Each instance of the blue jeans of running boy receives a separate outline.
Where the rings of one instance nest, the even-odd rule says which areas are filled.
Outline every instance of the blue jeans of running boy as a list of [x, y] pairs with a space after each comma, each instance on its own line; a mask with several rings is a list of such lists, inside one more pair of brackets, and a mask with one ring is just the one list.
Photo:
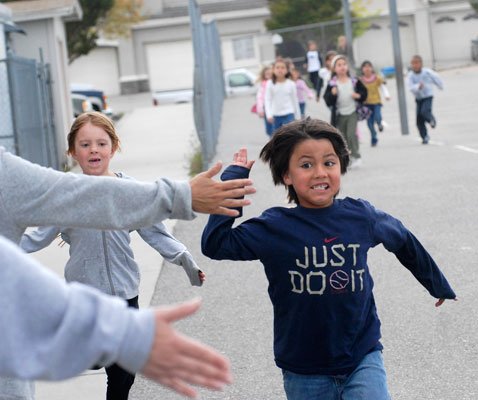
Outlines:
[[348, 375], [337, 376], [296, 374], [289, 371], [283, 370], [284, 389], [288, 400], [390, 400], [386, 379], [386, 375], [381, 351], [373, 351], [365, 356], [361, 362], [353, 372]]
[[428, 139], [428, 134], [427, 129], [425, 124], [426, 122], [431, 123], [435, 123], [435, 119], [432, 113], [432, 103], [433, 97], [427, 97], [422, 99], [416, 99], [416, 124], [420, 134], [421, 138], [425, 140]]
[[382, 121], [381, 109], [382, 105], [380, 104], [366, 104], [367, 107], [371, 110], [371, 114], [368, 118], [367, 120], [367, 124], [371, 134], [371, 142], [372, 146], [376, 145], [378, 141], [377, 132], [375, 128], [375, 124], [380, 125], [381, 125]]
[[281, 127], [281, 126], [286, 124], [295, 120], [295, 117], [293, 113], [292, 113], [290, 114], [289, 114], [281, 116], [274, 116], [273, 127], [274, 127], [274, 131]]

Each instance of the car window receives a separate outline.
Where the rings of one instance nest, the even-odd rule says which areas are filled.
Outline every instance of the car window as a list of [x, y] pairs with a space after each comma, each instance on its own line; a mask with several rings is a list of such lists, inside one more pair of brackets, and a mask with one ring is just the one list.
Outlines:
[[251, 81], [249, 77], [245, 74], [241, 73], [236, 73], [229, 75], [229, 86], [232, 87], [247, 86], [251, 86]]

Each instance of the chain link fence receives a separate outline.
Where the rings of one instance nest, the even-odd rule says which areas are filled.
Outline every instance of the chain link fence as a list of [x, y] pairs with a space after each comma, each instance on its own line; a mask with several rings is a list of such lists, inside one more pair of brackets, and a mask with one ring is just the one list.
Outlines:
[[220, 40], [215, 21], [204, 24], [201, 20], [201, 14], [196, 0], [189, 0], [189, 8], [194, 56], [194, 85], [193, 108], [196, 130], [201, 145], [203, 169], [207, 169], [214, 156], [220, 127], [225, 90]]
[[0, 144], [13, 153], [32, 162], [45, 166], [60, 169], [60, 163], [57, 155], [51, 85], [52, 83], [49, 65], [28, 59], [9, 54], [6, 59], [0, 60], [0, 87], [1, 93], [8, 93], [8, 96], [1, 96], [0, 107], [0, 115], [2, 119], [2, 127], [0, 131]]

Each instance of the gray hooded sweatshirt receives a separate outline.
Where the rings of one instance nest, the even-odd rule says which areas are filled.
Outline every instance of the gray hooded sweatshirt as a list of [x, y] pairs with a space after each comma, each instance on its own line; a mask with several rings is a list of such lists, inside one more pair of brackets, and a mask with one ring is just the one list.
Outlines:
[[[70, 246], [69, 250], [70, 258], [65, 267], [65, 279], [69, 282], [79, 282], [96, 288], [102, 292], [120, 297], [127, 300], [139, 295], [140, 271], [134, 258], [133, 251], [130, 245], [130, 230], [108, 231], [80, 228], [50, 227], [41, 227], [33, 231], [24, 234], [19, 246], [28, 253], [34, 252], [46, 248], [60, 233], [62, 239]], [[199, 278], [199, 268], [185, 246], [172, 235], [168, 231], [164, 223], [159, 223], [147, 228], [136, 229], [138, 233], [146, 243], [156, 250], [168, 261], [183, 267], [192, 285], [201, 286], [201, 282]], [[132, 179], [119, 172], [116, 176], [127, 179]]]
[[[136, 182], [132, 180], [90, 176], [60, 172], [33, 164], [0, 148], [0, 234], [18, 244], [26, 228], [30, 226], [71, 226], [83, 228], [121, 230], [149, 227], [167, 218], [194, 219], [189, 183], [160, 179], [153, 183]], [[49, 363], [52, 359], [68, 354], [76, 354], [81, 360], [71, 357], [69, 361], [64, 363], [62, 373], [71, 375], [72, 364], [79, 363], [87, 357], [93, 357], [105, 342], [118, 345], [112, 352], [119, 352], [121, 343], [116, 340], [116, 332], [125, 332], [124, 322], [119, 318], [114, 319], [114, 324], [95, 315], [89, 315], [103, 332], [101, 339], [87, 333], [92, 344], [78, 352], [78, 343], [84, 343], [84, 331], [78, 331], [75, 316], [81, 314], [81, 303], [67, 303], [62, 311], [65, 317], [58, 319], [59, 326], [55, 342], [63, 342], [57, 347], [50, 343], [49, 352], [41, 359], [20, 358], [20, 354], [13, 359], [1, 358], [0, 364], [17, 365], [18, 372], [41, 368], [30, 363]], [[33, 385], [7, 378], [0, 378], [0, 399], [34, 399]], [[46, 318], [35, 308], [45, 301], [39, 296], [37, 304], [23, 302], [23, 307], [14, 307], [20, 314], [8, 313], [11, 319], [42, 315], [42, 318], [33, 318], [36, 328], [33, 332], [48, 332], [52, 330], [50, 319]], [[139, 364], [143, 365], [146, 360], [145, 354], [150, 351], [152, 341], [153, 317], [150, 313], [150, 331], [132, 342], [137, 345], [138, 358], [132, 368], [124, 365], [125, 369], [135, 372]], [[41, 348], [43, 343], [32, 338], [26, 339], [27, 332], [11, 337], [13, 348], [19, 348], [31, 341]], [[0, 292], [12, 283], [7, 280], [1, 280]], [[74, 368], [77, 372], [93, 365], [82, 362], [82, 369]], [[20, 293], [23, 286], [20, 282], [16, 290]], [[15, 323], [11, 321], [1, 326], [8, 326]], [[16, 296], [10, 301], [15, 302], [20, 297]], [[104, 333], [110, 333], [107, 339]]]

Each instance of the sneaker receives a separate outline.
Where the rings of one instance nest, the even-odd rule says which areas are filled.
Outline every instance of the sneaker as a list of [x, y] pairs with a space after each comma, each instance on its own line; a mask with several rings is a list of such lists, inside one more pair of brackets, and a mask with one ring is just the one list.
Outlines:
[[429, 122], [431, 128], [435, 128], [437, 123], [435, 118], [433, 116], [430, 122], [430, 124]]
[[430, 139], [428, 135], [426, 135], [422, 140], [422, 144], [428, 144]]
[[380, 132], [383, 132], [384, 128], [383, 124], [381, 122], [379, 125], [378, 123], [378, 128]]
[[378, 139], [372, 139], [371, 144], [372, 147], [376, 147], [378, 143]]

